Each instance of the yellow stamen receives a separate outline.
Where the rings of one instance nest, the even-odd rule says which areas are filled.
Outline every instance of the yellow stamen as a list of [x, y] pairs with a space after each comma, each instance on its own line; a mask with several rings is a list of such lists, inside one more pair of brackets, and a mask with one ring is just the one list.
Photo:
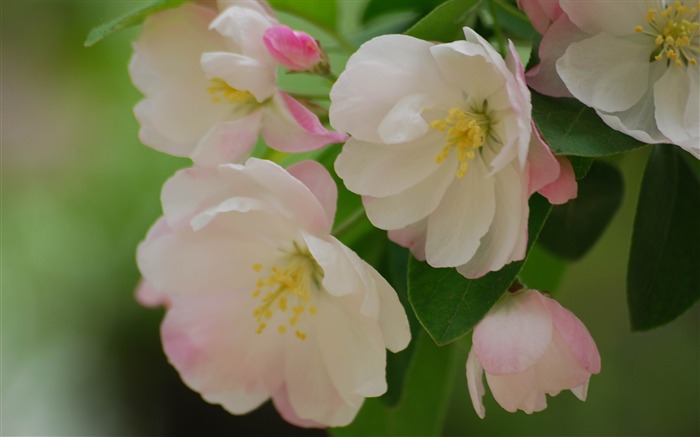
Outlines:
[[[285, 252], [285, 256], [280, 259], [277, 265], [267, 268], [257, 263], [253, 265], [253, 270], [258, 273], [268, 274], [268, 276], [257, 279], [256, 288], [251, 295], [257, 299], [262, 293], [259, 306], [253, 310], [253, 315], [258, 323], [257, 333], [262, 334], [266, 328], [269, 321], [274, 321], [276, 313], [286, 313], [290, 308], [292, 314], [288, 321], [289, 326], [294, 326], [298, 324], [301, 317], [306, 312], [312, 315], [316, 314], [316, 308], [313, 302], [313, 296], [320, 286], [322, 276], [321, 269], [312, 257], [308, 249], [302, 249], [294, 243], [294, 249], [290, 252]], [[283, 323], [277, 327], [278, 334], [284, 334], [287, 330], [287, 324]], [[303, 340], [307, 335], [297, 329], [297, 337]]]
[[213, 102], [218, 103], [226, 101], [226, 102], [234, 104], [241, 104], [252, 103], [256, 101], [255, 97], [250, 92], [239, 90], [230, 86], [224, 80], [217, 78], [211, 80], [211, 84], [207, 89], [208, 92], [213, 95], [212, 100]]
[[689, 7], [676, 0], [673, 5], [668, 6], [662, 10], [660, 14], [654, 9], [648, 9], [646, 15], [646, 25], [639, 25], [634, 27], [634, 31], [652, 37], [656, 47], [652, 52], [651, 61], [666, 61], [667, 65], [684, 66], [697, 66], [697, 60], [693, 62], [700, 54], [700, 22], [698, 18], [698, 12], [700, 8], [700, 1], [696, 7]]
[[477, 150], [485, 143], [489, 130], [489, 117], [482, 113], [468, 111], [467, 113], [458, 108], [454, 107], [448, 111], [448, 115], [443, 119], [438, 119], [431, 122], [428, 126], [441, 132], [446, 132], [447, 139], [447, 143], [435, 157], [435, 164], [442, 164], [448, 157], [453, 148], [456, 152], [456, 156], [459, 164], [455, 175], [459, 179], [463, 178], [468, 170], [469, 165], [469, 161], [475, 159]]

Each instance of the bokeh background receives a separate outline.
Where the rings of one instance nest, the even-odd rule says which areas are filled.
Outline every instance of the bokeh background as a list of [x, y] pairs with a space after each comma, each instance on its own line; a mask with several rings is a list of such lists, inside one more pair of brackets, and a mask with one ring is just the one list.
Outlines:
[[[159, 191], [163, 182], [177, 169], [187, 166], [189, 161], [162, 155], [140, 144], [131, 108], [141, 98], [130, 82], [126, 68], [137, 27], [111, 36], [92, 48], [82, 47], [88, 29], [140, 5], [139, 1], [1, 1], [1, 126], [2, 166], [1, 377], [2, 397], [0, 427], [1, 435], [298, 435], [303, 431], [283, 424], [269, 404], [249, 416], [234, 417], [207, 403], [183, 385], [162, 352], [158, 333], [163, 310], [142, 308], [134, 301], [133, 290], [139, 278], [134, 259], [135, 247], [160, 212]], [[582, 404], [568, 392], [550, 400], [547, 411], [534, 415], [504, 413], [487, 394], [487, 419], [479, 421], [469, 402], [462, 362], [459, 366], [443, 435], [700, 435], [700, 309], [697, 304], [673, 323], [650, 332], [631, 333], [625, 303], [625, 273], [636, 198], [648, 149], [643, 149], [611, 161], [623, 169], [626, 185], [624, 204], [599, 242], [585, 258], [568, 266], [556, 293], [559, 300], [585, 322], [599, 346], [603, 361], [602, 373], [592, 378], [588, 401]], [[345, 32], [354, 32], [363, 1], [340, 1]], [[557, 265], [543, 254], [540, 268]]]

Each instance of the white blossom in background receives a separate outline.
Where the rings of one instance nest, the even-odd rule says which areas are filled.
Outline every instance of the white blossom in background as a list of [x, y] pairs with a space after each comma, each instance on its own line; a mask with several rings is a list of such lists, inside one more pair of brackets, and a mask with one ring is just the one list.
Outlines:
[[411, 338], [407, 318], [394, 290], [376, 271], [330, 234], [336, 207], [337, 188], [328, 172], [317, 162], [307, 161], [294, 165], [287, 171], [272, 162], [250, 158], [246, 164], [224, 164], [217, 167], [196, 167], [180, 171], [165, 184], [162, 194], [164, 216], [158, 220], [138, 249], [137, 261], [145, 281], [138, 294], [143, 303], [166, 302], [167, 313], [161, 329], [165, 353], [186, 384], [209, 402], [219, 404], [235, 415], [249, 412], [271, 398], [284, 419], [299, 426], [345, 426], [353, 420], [365, 398], [379, 396], [388, 389], [385, 377], [386, 349], [397, 351], [404, 349]]
[[[539, 51], [541, 63], [528, 72], [528, 83], [541, 93], [554, 96], [572, 96], [594, 109], [609, 126], [645, 143], [674, 143], [700, 159], [700, 36], [699, 5], [697, 1], [577, 1], [559, 0], [559, 6], [563, 13], [545, 30]], [[542, 20], [541, 13], [533, 12], [532, 0], [522, 0], [521, 5], [535, 23]]]
[[528, 198], [535, 191], [542, 190], [553, 203], [562, 203], [576, 195], [576, 184], [568, 160], [561, 166], [541, 139], [532, 124], [530, 98], [520, 61], [511, 45], [506, 61], [484, 40], [470, 28], [464, 28], [466, 40], [445, 44], [434, 44], [404, 35], [380, 36], [366, 43], [349, 59], [345, 70], [331, 90], [330, 120], [333, 128], [351, 135], [334, 166], [350, 191], [361, 194], [368, 217], [375, 226], [388, 230], [391, 240], [411, 249], [413, 255], [436, 267], [455, 267], [468, 278], [478, 277], [524, 257], [527, 242]]
[[523, 290], [506, 296], [494, 306], [474, 329], [472, 345], [466, 364], [466, 373], [469, 391], [473, 405], [480, 418], [486, 416], [482, 398], [485, 393], [483, 374], [496, 401], [510, 413], [520, 409], [529, 414], [546, 408], [546, 394], [554, 396], [567, 388], [582, 401], [586, 399], [590, 375], [600, 373], [600, 356], [594, 341], [581, 321], [557, 302], [535, 290]]
[[160, 151], [178, 156], [189, 156], [197, 165], [214, 165], [226, 162], [240, 162], [250, 154], [260, 134], [270, 147], [285, 152], [300, 152], [316, 149], [331, 143], [344, 141], [346, 136], [326, 130], [315, 115], [293, 98], [276, 87], [276, 74], [279, 63], [270, 55], [263, 40], [266, 31], [278, 25], [277, 21], [262, 5], [255, 2], [222, 2], [220, 14], [212, 8], [190, 3], [152, 15], [145, 21], [139, 39], [133, 43], [134, 53], [128, 69], [135, 85], [146, 97], [135, 106], [135, 114], [141, 125], [139, 136], [143, 143]]

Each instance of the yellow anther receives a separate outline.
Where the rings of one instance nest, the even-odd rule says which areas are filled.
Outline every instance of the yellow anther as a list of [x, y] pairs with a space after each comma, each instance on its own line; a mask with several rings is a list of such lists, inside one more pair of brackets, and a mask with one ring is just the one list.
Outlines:
[[689, 61], [690, 64], [693, 65], [697, 65], [697, 60], [694, 58], [690, 58]]
[[646, 16], [646, 20], [649, 24], [650, 23], [655, 20], [657, 11], [654, 9], [648, 9]]
[[697, 66], [697, 61], [693, 62], [692, 59], [696, 59], [700, 51], [700, 39], [698, 13], [700, 2], [697, 7], [689, 7], [680, 2], [676, 1], [671, 6], [665, 7], [659, 15], [655, 9], [647, 9], [646, 19], [648, 24], [647, 31], [641, 26], [635, 26], [635, 32], [649, 35], [653, 40], [657, 48], [653, 49], [653, 60], [660, 61], [666, 61], [668, 65], [685, 66]]
[[639, 33], [643, 32], [643, 27], [638, 25], [634, 28], [635, 32]]
[[260, 272], [262, 269], [262, 264], [258, 263], [254, 263], [252, 267], [255, 272]]
[[449, 108], [448, 115], [443, 119], [433, 120], [429, 126], [442, 132], [446, 131], [447, 143], [435, 157], [435, 164], [441, 164], [446, 160], [453, 148], [459, 165], [455, 175], [459, 179], [464, 177], [468, 169], [468, 161], [475, 159], [476, 155], [475, 151], [485, 143], [489, 128], [490, 119], [486, 114], [468, 111], [464, 111], [458, 107]]
[[[275, 322], [275, 313], [283, 313], [291, 308], [293, 315], [287, 320], [290, 326], [296, 325], [303, 314], [308, 311], [312, 315], [316, 313], [316, 308], [313, 304], [313, 295], [318, 288], [322, 278], [322, 271], [307, 249], [300, 249], [295, 243], [293, 251], [285, 253], [277, 265], [266, 267], [259, 264], [254, 265], [255, 270], [263, 274], [267, 271], [267, 276], [257, 279], [257, 289], [253, 291], [252, 296], [260, 299], [260, 305], [253, 310], [253, 315], [258, 323], [257, 333], [262, 333], [268, 324]], [[279, 333], [284, 333], [287, 329], [286, 323], [282, 323], [277, 329]]]
[[301, 340], [305, 340], [307, 337], [307, 335], [303, 332], [299, 330], [296, 330], [295, 335], [297, 337]]
[[207, 89], [208, 92], [213, 95], [212, 100], [213, 102], [218, 103], [226, 101], [233, 104], [241, 104], [252, 103], [256, 101], [254, 96], [250, 92], [239, 90], [230, 86], [222, 79], [217, 78], [211, 80], [211, 84]]

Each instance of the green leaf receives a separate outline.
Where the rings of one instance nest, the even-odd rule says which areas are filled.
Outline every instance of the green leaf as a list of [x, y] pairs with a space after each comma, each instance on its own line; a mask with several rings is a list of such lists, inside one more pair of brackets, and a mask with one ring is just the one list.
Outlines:
[[92, 46], [103, 39], [107, 36], [118, 31], [140, 24], [149, 16], [160, 11], [176, 7], [184, 3], [189, 0], [154, 0], [132, 11], [101, 25], [94, 28], [90, 31], [84, 43], [86, 47]]
[[491, 0], [495, 7], [495, 11], [498, 15], [498, 21], [508, 37], [529, 40], [533, 38], [537, 33], [524, 13], [511, 3], [504, 0]]
[[[492, 272], [479, 279], [468, 279], [459, 274], [454, 268], [432, 268], [427, 263], [418, 261], [412, 258], [409, 264], [408, 282], [409, 286], [409, 299], [419, 321], [438, 345], [443, 345], [456, 340], [470, 331], [483, 317], [515, 280], [523, 264], [523, 261], [513, 262], [496, 272]], [[534, 243], [551, 209], [551, 205], [542, 197], [536, 194], [530, 198], [529, 236], [528, 249]]]
[[662, 325], [678, 317], [700, 298], [700, 182], [681, 156], [683, 152], [675, 146], [656, 145], [651, 155], [645, 171], [635, 218], [627, 279], [627, 291], [632, 329], [645, 330]]
[[462, 27], [472, 25], [481, 4], [481, 0], [448, 0], [436, 8], [407, 31], [405, 34], [418, 38], [430, 41], [445, 42], [450, 42], [464, 38]]
[[585, 178], [589, 171], [594, 161], [593, 158], [584, 157], [578, 156], [570, 156], [568, 158], [572, 166], [577, 180], [581, 180]]
[[595, 111], [574, 99], [566, 98], [554, 98], [542, 95], [532, 91], [532, 116], [543, 137], [554, 153], [558, 154], [593, 157], [605, 156], [629, 151], [646, 145], [631, 137], [610, 128], [602, 121]]
[[[408, 250], [392, 243], [388, 246], [388, 280], [396, 291], [401, 303], [406, 310], [412, 338], [416, 338], [420, 330], [420, 325], [412, 310], [408, 299], [407, 280], [407, 270], [409, 255]], [[388, 391], [380, 398], [385, 404], [391, 406], [395, 405], [400, 401], [403, 390], [404, 380], [415, 349], [416, 341], [412, 341], [403, 351], [396, 353], [387, 353], [387, 375]]]
[[556, 255], [569, 260], [577, 260], [587, 253], [597, 241], [619, 208], [623, 195], [623, 180], [619, 171], [611, 165], [596, 161], [592, 166], [586, 178], [578, 183], [578, 196], [566, 204], [554, 206], [538, 240], [543, 246]]
[[361, 19], [362, 24], [366, 24], [373, 19], [383, 15], [398, 12], [413, 12], [418, 16], [422, 16], [427, 14], [440, 4], [446, 0], [428, 0], [418, 1], [392, 0], [370, 0], [367, 4], [363, 12]]
[[267, 0], [272, 8], [295, 15], [317, 25], [322, 28], [331, 31], [335, 31], [337, 24], [337, 6], [335, 0]]
[[388, 407], [376, 398], [367, 399], [355, 420], [347, 428], [330, 428], [330, 434], [336, 437], [385, 436], [431, 436], [440, 435], [446, 414], [458, 364], [463, 366], [466, 353], [453, 345], [445, 347], [438, 347], [422, 332], [411, 341], [416, 343], [416, 352], [408, 370], [403, 399], [396, 407]]

